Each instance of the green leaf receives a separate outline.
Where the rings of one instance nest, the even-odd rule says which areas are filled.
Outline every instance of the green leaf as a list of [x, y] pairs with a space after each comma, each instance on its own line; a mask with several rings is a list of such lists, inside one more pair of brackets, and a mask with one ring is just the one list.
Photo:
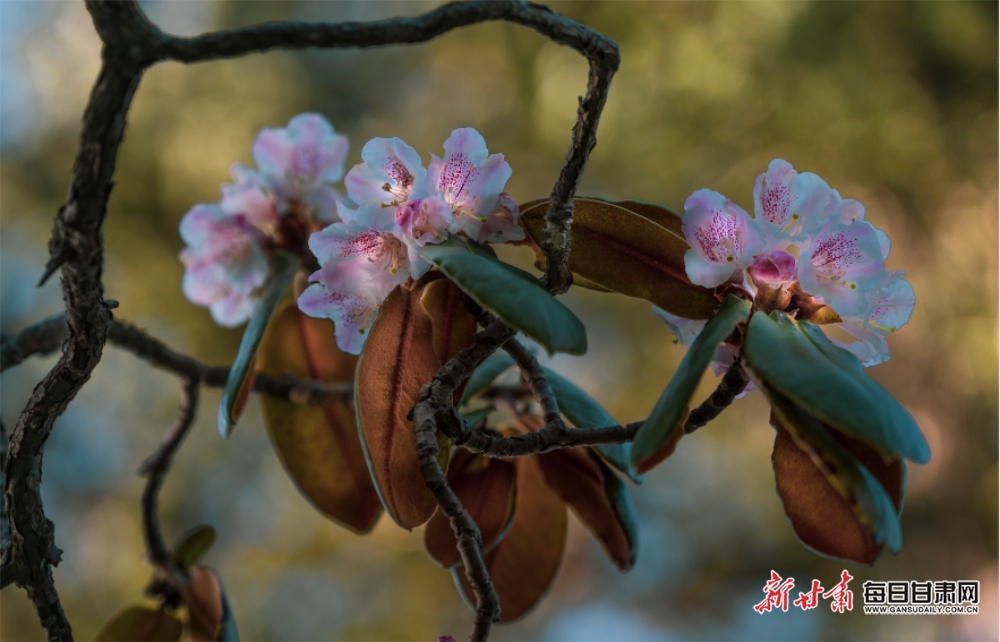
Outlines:
[[97, 642], [138, 642], [143, 641], [172, 642], [180, 639], [182, 632], [182, 624], [180, 620], [165, 611], [140, 605], [125, 606], [110, 617], [92, 639]]
[[[774, 413], [772, 419], [779, 431], [773, 458], [779, 495], [797, 536], [806, 545], [821, 554], [871, 565], [884, 548], [897, 553], [903, 544], [897, 502], [901, 507], [902, 483], [905, 474], [899, 460], [887, 467], [876, 455], [870, 463], [885, 481], [881, 483], [872, 472], [819, 421], [786, 397], [766, 385], [761, 388], [771, 403]], [[883, 483], [889, 484], [899, 499], [895, 503]], [[783, 430], [794, 440], [794, 447], [783, 441]], [[816, 469], [804, 463], [801, 452], [809, 457]]]
[[[708, 319], [719, 307], [719, 302], [712, 290], [692, 284], [686, 273], [684, 255], [690, 248], [681, 230], [681, 216], [662, 205], [632, 201], [611, 201], [590, 197], [574, 198], [574, 214], [571, 228], [572, 240], [569, 262], [572, 271], [584, 279], [583, 287], [604, 289], [647, 300], [673, 314], [690, 319]], [[544, 220], [550, 201], [546, 199], [526, 203], [521, 208], [522, 223], [528, 236], [535, 242], [537, 265], [544, 268], [545, 257], [538, 248], [545, 226]]]
[[505, 354], [501, 354], [492, 356], [484, 361], [472, 374], [468, 379], [468, 383], [461, 401], [460, 405], [466, 404], [473, 396], [487, 387], [501, 374], [515, 365], [514, 359]]
[[216, 538], [216, 532], [211, 526], [201, 525], [193, 528], [182, 535], [174, 549], [172, 558], [174, 563], [181, 568], [186, 570], [195, 564], [212, 546]]
[[485, 418], [489, 416], [496, 408], [491, 405], [461, 414], [463, 420], [470, 428], [474, 428], [478, 424]]
[[729, 336], [740, 322], [747, 319], [750, 309], [750, 303], [731, 295], [726, 298], [717, 314], [711, 318], [685, 354], [673, 377], [635, 438], [632, 453], [632, 464], [640, 473], [649, 470], [672, 453], [673, 446], [683, 433], [683, 425], [688, 413], [688, 405], [719, 344]]
[[926, 463], [930, 458], [929, 447], [912, 416], [883, 388], [865, 374], [857, 359], [847, 351], [833, 345], [818, 328], [808, 323], [798, 322], [779, 312], [769, 315], [755, 314], [749, 325], [744, 345], [744, 360], [755, 380], [770, 386], [824, 423], [872, 446], [887, 459], [899, 455], [918, 463]]
[[[560, 411], [574, 426], [581, 428], [600, 428], [618, 425], [617, 421], [601, 406], [582, 389], [553, 370], [543, 367], [544, 372], [558, 403]], [[631, 464], [632, 443], [606, 444], [592, 447], [606, 462], [629, 477], [635, 484], [641, 484], [644, 476], [636, 473]]]
[[536, 279], [526, 272], [488, 256], [479, 249], [473, 251], [467, 243], [459, 238], [453, 237], [441, 243], [421, 248], [421, 256], [436, 266], [477, 303], [496, 314], [501, 320], [539, 342], [550, 352], [564, 352], [572, 354], [584, 354], [587, 349], [586, 333], [582, 322], [567, 308], [546, 291]]
[[243, 334], [236, 358], [231, 368], [223, 392], [218, 413], [218, 426], [220, 433], [224, 438], [228, 438], [236, 424], [240, 408], [241, 394], [252, 371], [258, 348], [272, 314], [282, 294], [298, 268], [298, 261], [292, 256], [283, 252], [275, 252], [273, 259], [273, 270], [264, 285], [262, 298], [259, 306]]

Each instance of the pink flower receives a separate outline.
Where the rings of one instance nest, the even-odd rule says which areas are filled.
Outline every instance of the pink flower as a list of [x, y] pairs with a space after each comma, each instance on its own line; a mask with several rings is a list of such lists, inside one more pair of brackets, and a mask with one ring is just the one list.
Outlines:
[[770, 161], [767, 171], [757, 177], [753, 191], [755, 215], [768, 239], [768, 247], [780, 248], [793, 241], [800, 240], [823, 225], [828, 215], [834, 192], [817, 174], [796, 172], [791, 164], [780, 159]]
[[890, 271], [885, 273], [874, 309], [867, 318], [857, 317], [845, 317], [840, 327], [860, 341], [841, 346], [855, 354], [865, 367], [879, 364], [889, 359], [887, 336], [907, 323], [912, 313], [915, 303], [915, 295], [911, 284], [903, 279], [904, 271]]
[[654, 305], [652, 309], [653, 314], [667, 325], [668, 328], [681, 345], [688, 345], [699, 335], [706, 325], [707, 320], [693, 320], [674, 315]]
[[684, 254], [686, 273], [693, 283], [710, 288], [723, 284], [737, 273], [750, 266], [755, 258], [764, 248], [764, 240], [755, 221], [740, 207], [717, 192], [707, 189], [702, 189], [695, 192], [687, 199], [682, 224], [682, 230], [691, 248]]
[[520, 212], [516, 201], [505, 191], [499, 195], [497, 204], [493, 211], [488, 215], [479, 232], [478, 242], [501, 243], [519, 241], [525, 239], [525, 233], [520, 224]]
[[180, 225], [180, 235], [188, 246], [179, 256], [186, 268], [182, 289], [186, 297], [195, 304], [209, 307], [214, 320], [222, 326], [233, 327], [243, 323], [252, 315], [257, 303], [257, 291], [267, 279], [269, 262], [256, 236], [257, 232], [243, 215], [230, 215], [219, 205], [199, 204], [186, 214]]
[[315, 218], [320, 221], [332, 220], [334, 210], [339, 197], [331, 185], [343, 177], [343, 165], [348, 149], [347, 137], [335, 133], [334, 128], [321, 114], [305, 113], [293, 117], [286, 128], [272, 128], [261, 130], [252, 146], [252, 154], [260, 174], [280, 200], [296, 200], [311, 206], [315, 209]]
[[359, 354], [377, 309], [392, 290], [414, 276], [414, 269], [409, 257], [410, 249], [399, 237], [390, 232], [369, 229], [353, 221], [349, 223], [335, 223], [312, 235], [309, 240], [309, 247], [321, 264], [322, 268], [309, 277], [315, 283], [305, 290], [298, 300], [300, 309], [310, 316], [333, 319], [338, 346], [347, 353]]
[[316, 283], [307, 288], [298, 299], [298, 307], [309, 316], [320, 318], [328, 318], [334, 321], [336, 342], [339, 348], [349, 354], [360, 354], [375, 316], [377, 307], [370, 304], [363, 298], [326, 287], [321, 283]]
[[[452, 233], [463, 233], [475, 241], [482, 242], [489, 236], [495, 236], [497, 231], [506, 232], [502, 217], [514, 218], [509, 207], [498, 206], [501, 193], [511, 174], [511, 169], [502, 154], [489, 155], [485, 140], [474, 128], [455, 129], [444, 144], [445, 155], [443, 159], [433, 155], [427, 172], [426, 189], [428, 194], [441, 197], [453, 213], [454, 221], [450, 228]], [[501, 217], [489, 229], [486, 235], [482, 235], [482, 228], [492, 217]]]
[[808, 246], [802, 250], [797, 263], [797, 274], [801, 285], [805, 291], [819, 298], [842, 316], [867, 316], [872, 310], [885, 271], [879, 238], [874, 227], [863, 221], [852, 221], [848, 226], [835, 221], [831, 221], [825, 228], [811, 239]]
[[426, 173], [419, 155], [414, 149], [398, 138], [374, 138], [366, 143], [362, 150], [362, 163], [353, 167], [348, 173], [345, 182], [350, 198], [358, 204], [400, 205], [407, 201], [414, 187], [423, 185]]

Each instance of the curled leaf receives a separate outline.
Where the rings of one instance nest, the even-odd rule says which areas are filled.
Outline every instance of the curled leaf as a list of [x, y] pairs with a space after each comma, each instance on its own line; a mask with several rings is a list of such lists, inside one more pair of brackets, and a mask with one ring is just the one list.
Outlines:
[[639, 472], [647, 471], [668, 457], [683, 434], [683, 426], [689, 411], [688, 405], [717, 348], [733, 331], [739, 323], [746, 320], [750, 311], [750, 303], [731, 295], [726, 298], [717, 314], [710, 319], [700, 334], [695, 338], [666, 388], [636, 436], [632, 451], [632, 463]]
[[[616, 420], [599, 404], [578, 386], [551, 369], [542, 367], [555, 396], [561, 413], [575, 426], [581, 428], [600, 428], [618, 425]], [[643, 476], [635, 471], [631, 463], [632, 443], [605, 444], [592, 447], [606, 462], [629, 477], [635, 484], [642, 484]]]
[[172, 558], [174, 564], [183, 569], [187, 569], [194, 565], [214, 544], [216, 537], [215, 529], [206, 525], [200, 525], [186, 532], [179, 538], [178, 543], [174, 548]]
[[[320, 512], [355, 532], [366, 533], [372, 529], [380, 516], [382, 507], [366, 464], [353, 409], [345, 402], [306, 405], [271, 396], [261, 396], [261, 403], [265, 422], [271, 442], [283, 465], [299, 489]], [[347, 383], [353, 380], [358, 358], [343, 352], [336, 345], [333, 323], [329, 320], [312, 318], [301, 312], [293, 302], [287, 302], [275, 315], [261, 346], [259, 366], [261, 371], [274, 375], [289, 374], [308, 380], [318, 380], [327, 383]]]
[[[505, 536], [483, 559], [499, 597], [502, 611], [500, 622], [512, 622], [526, 615], [549, 590], [557, 572], [564, 552], [568, 525], [565, 503], [547, 486], [535, 458], [519, 458], [514, 462], [517, 469], [517, 494], [513, 521]], [[461, 566], [454, 566], [451, 571], [469, 606], [474, 609], [475, 599]]]
[[231, 434], [249, 393], [258, 348], [273, 312], [278, 303], [283, 292], [298, 270], [298, 263], [295, 258], [284, 252], [278, 252], [274, 254], [272, 271], [264, 285], [263, 292], [260, 303], [244, 332], [237, 354], [229, 373], [223, 392], [218, 413], [218, 427], [221, 435], [226, 439]]
[[[462, 450], [458, 450], [450, 463], [447, 477], [449, 484], [463, 506], [480, 530], [484, 548], [488, 549], [500, 540], [512, 521], [516, 494], [516, 467], [512, 462], [500, 459], [491, 459]], [[461, 563], [456, 538], [449, 521], [438, 509], [427, 524], [424, 534], [424, 542], [427, 553], [435, 562], [446, 568]]]
[[[420, 303], [421, 291], [400, 286], [389, 294], [368, 336], [357, 366], [355, 393], [355, 405], [366, 459], [386, 511], [398, 525], [409, 530], [426, 522], [432, 515], [437, 505], [435, 497], [425, 484], [416, 450], [416, 439], [413, 424], [408, 415], [418, 399], [421, 387], [433, 378], [440, 366], [439, 357], [434, 351], [432, 322]], [[447, 448], [442, 448], [442, 457], [447, 461]], [[439, 440], [439, 445], [447, 446], [449, 442]]]
[[165, 611], [140, 605], [124, 606], [109, 618], [92, 638], [96, 642], [175, 642], [180, 639], [182, 632], [182, 624], [180, 620]]
[[744, 342], [744, 363], [759, 386], [769, 386], [825, 424], [873, 447], [887, 460], [902, 456], [918, 463], [926, 463], [930, 457], [929, 447], [910, 413], [883, 388], [866, 375], [858, 359], [849, 352], [832, 344], [819, 327], [810, 323], [798, 322], [779, 312], [770, 315], [755, 314], [749, 324]]
[[547, 484], [577, 515], [586, 528], [595, 536], [610, 559], [622, 573], [628, 572], [634, 566], [638, 549], [638, 519], [628, 489], [598, 457], [581, 448], [565, 448], [539, 455], [537, 460]]
[[420, 255], [440, 269], [447, 277], [480, 305], [496, 314], [501, 320], [539, 342], [550, 352], [566, 352], [572, 354], [585, 354], [587, 347], [585, 328], [582, 323], [573, 313], [542, 287], [538, 281], [528, 273], [492, 257], [478, 245], [453, 237], [441, 243], [424, 246]]
[[[680, 229], [680, 216], [660, 205], [630, 201], [613, 202], [591, 197], [579, 197], [574, 200], [574, 215], [571, 229], [572, 243], [569, 260], [572, 271], [598, 287], [649, 301], [675, 315], [691, 319], [708, 319], [720, 304], [711, 290], [694, 285], [686, 275], [684, 254], [690, 249]], [[540, 242], [549, 201], [545, 199], [524, 204], [521, 209], [522, 221], [527, 233], [536, 244]], [[540, 262], [545, 258], [538, 252]]]
[[879, 455], [862, 443], [832, 431], [780, 394], [764, 388], [773, 408], [772, 423], [778, 430], [772, 457], [779, 496], [797, 536], [805, 545], [823, 555], [868, 565], [872, 565], [884, 548], [897, 553], [902, 545], [902, 535], [898, 518], [902, 503], [902, 491], [905, 473], [901, 459], [886, 464]]

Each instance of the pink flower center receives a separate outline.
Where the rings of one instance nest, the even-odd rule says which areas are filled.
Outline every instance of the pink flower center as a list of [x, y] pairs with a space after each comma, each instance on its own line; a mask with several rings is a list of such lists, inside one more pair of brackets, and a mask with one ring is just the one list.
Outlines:
[[446, 202], [454, 209], [468, 193], [468, 189], [473, 180], [479, 175], [479, 170], [472, 161], [464, 153], [457, 153], [448, 157], [439, 180], [438, 188], [444, 194]]
[[414, 177], [398, 159], [388, 159], [383, 167], [384, 173], [390, 178], [393, 183], [387, 182], [383, 185], [383, 190], [389, 193], [396, 198], [396, 202], [404, 202], [408, 197], [414, 181]]
[[694, 235], [705, 258], [714, 262], [721, 263], [733, 262], [737, 255], [742, 254], [742, 231], [739, 226], [736, 217], [715, 213], [710, 222], [696, 229]]
[[[850, 266], [861, 262], [864, 258], [856, 239], [846, 232], [839, 232], [818, 239], [811, 258], [812, 263], [816, 270], [818, 276], [834, 282], [841, 282], [846, 275], [846, 269]], [[850, 288], [856, 288], [856, 284], [843, 283]]]

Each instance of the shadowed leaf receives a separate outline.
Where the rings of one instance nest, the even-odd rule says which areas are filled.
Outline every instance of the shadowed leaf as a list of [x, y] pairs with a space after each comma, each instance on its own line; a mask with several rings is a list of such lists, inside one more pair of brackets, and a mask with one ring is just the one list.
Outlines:
[[[778, 393], [764, 389], [773, 406], [772, 423], [778, 430], [772, 457], [779, 497], [798, 538], [806, 546], [823, 555], [868, 565], [872, 565], [884, 548], [897, 553], [902, 545], [902, 535], [898, 519], [902, 501], [904, 470], [901, 460], [887, 464], [870, 448], [828, 429], [806, 412]], [[855, 452], [866, 460], [863, 464]]]
[[210, 526], [202, 525], [193, 528], [185, 533], [179, 538], [179, 542], [174, 548], [172, 559], [175, 564], [183, 569], [188, 569], [198, 561], [212, 546], [216, 538], [216, 531]]
[[474, 428], [478, 423], [490, 415], [495, 409], [495, 407], [491, 405], [461, 414], [461, 418], [470, 428]]
[[[551, 369], [542, 367], [556, 398], [561, 413], [575, 426], [581, 428], [598, 428], [619, 425], [612, 416], [584, 391], [575, 384]], [[593, 447], [609, 464], [626, 475], [637, 484], [642, 484], [643, 476], [635, 472], [631, 462], [632, 443], [599, 445]]]
[[[548, 591], [558, 570], [565, 547], [567, 531], [567, 511], [564, 503], [546, 484], [535, 458], [519, 458], [514, 461], [517, 468], [517, 494], [513, 521], [506, 535], [483, 559], [499, 597], [502, 611], [500, 622], [512, 622], [526, 615]], [[454, 566], [451, 571], [467, 603], [474, 609], [474, 595], [468, 584], [462, 566]]]
[[472, 374], [469, 378], [461, 402], [462, 405], [468, 402], [473, 396], [487, 387], [501, 374], [515, 365], [514, 359], [505, 354], [495, 354], [482, 363]]
[[537, 460], [548, 486], [560, 496], [574, 511], [588, 530], [595, 536], [610, 559], [622, 573], [628, 572], [635, 564], [638, 545], [638, 519], [628, 490], [609, 468], [596, 456], [581, 448], [566, 448], [539, 455]]
[[[516, 493], [516, 466], [510, 461], [486, 458], [461, 449], [456, 452], [449, 466], [447, 478], [450, 486], [481, 532], [484, 548], [488, 549], [502, 537], [513, 518]], [[448, 567], [461, 563], [455, 535], [448, 519], [437, 509], [427, 525], [424, 534], [425, 549], [430, 557], [441, 566]]]
[[[355, 390], [355, 403], [365, 454], [383, 504], [389, 514], [398, 525], [409, 530], [427, 521], [437, 506], [435, 497], [425, 484], [416, 451], [416, 441], [413, 424], [407, 417], [417, 400], [422, 386], [431, 381], [439, 367], [438, 356], [434, 353], [432, 321], [420, 304], [420, 292], [400, 286], [393, 290], [386, 299], [366, 341], [358, 363]], [[448, 444], [439, 433], [439, 445]], [[447, 447], [441, 452], [446, 465]]]
[[809, 323], [800, 323], [779, 312], [769, 315], [755, 314], [749, 325], [745, 340], [744, 360], [755, 380], [771, 387], [824, 423], [875, 448], [887, 461], [899, 455], [918, 463], [926, 463], [930, 457], [929, 448], [914, 419], [886, 390], [865, 374], [859, 361], [850, 353], [832, 344], [818, 327]]
[[[683, 256], [690, 248], [680, 229], [680, 218], [670, 210], [658, 205], [633, 201], [613, 202], [591, 197], [579, 197], [574, 200], [574, 216], [572, 226], [572, 245], [569, 260], [572, 271], [596, 286], [626, 295], [647, 300], [673, 314], [692, 319], [707, 319], [719, 308], [719, 302], [711, 290], [692, 284], [687, 276]], [[540, 241], [549, 200], [526, 203], [521, 211], [522, 221], [527, 233], [537, 245]], [[539, 263], [544, 265], [544, 257], [538, 252]]]
[[[298, 404], [286, 399], [263, 395], [260, 400], [270, 440], [284, 467], [300, 490], [320, 512], [355, 532], [366, 533], [372, 529], [380, 516], [382, 507], [366, 464], [353, 410], [347, 402], [316, 405]], [[340, 351], [336, 344], [333, 324], [330, 320], [312, 318], [301, 312], [294, 302], [287, 302], [275, 315], [261, 346], [259, 362], [260, 371], [274, 375], [291, 374], [304, 379], [335, 383], [347, 383], [353, 380], [358, 358]]]
[[[435, 353], [441, 366], [448, 362], [455, 354], [472, 343], [472, 337], [477, 327], [476, 319], [466, 308], [463, 301], [464, 296], [459, 288], [445, 278], [430, 281], [423, 289], [420, 300], [422, 306], [432, 321], [432, 339]], [[460, 385], [455, 392], [454, 400], [457, 401], [463, 397], [464, 386]]]
[[295, 258], [284, 252], [274, 253], [272, 271], [265, 284], [259, 306], [245, 329], [237, 354], [232, 366], [222, 394], [218, 414], [218, 427], [221, 435], [226, 438], [231, 434], [248, 395], [251, 376], [258, 349], [273, 312], [283, 292], [296, 273], [298, 264]]
[[182, 622], [169, 613], [139, 605], [124, 607], [109, 618], [94, 635], [92, 639], [97, 642], [174, 642], [180, 639], [182, 632]]
[[480, 249], [473, 251], [465, 241], [454, 237], [438, 244], [425, 246], [421, 251], [422, 256], [441, 270], [453, 282], [480, 305], [496, 314], [501, 320], [539, 342], [550, 352], [566, 352], [572, 354], [585, 354], [587, 347], [584, 325], [573, 313], [544, 289], [536, 279], [526, 272], [491, 257]]
[[223, 601], [222, 587], [215, 572], [211, 568], [196, 566], [189, 569], [189, 584], [180, 591], [189, 614], [188, 625], [189, 635], [194, 642], [212, 642], [218, 639], [219, 629], [226, 611]]
[[665, 390], [635, 438], [632, 453], [632, 462], [638, 472], [646, 472], [669, 456], [682, 435], [684, 422], [688, 414], [688, 405], [717, 348], [749, 314], [750, 304], [746, 301], [730, 295], [692, 343]]

